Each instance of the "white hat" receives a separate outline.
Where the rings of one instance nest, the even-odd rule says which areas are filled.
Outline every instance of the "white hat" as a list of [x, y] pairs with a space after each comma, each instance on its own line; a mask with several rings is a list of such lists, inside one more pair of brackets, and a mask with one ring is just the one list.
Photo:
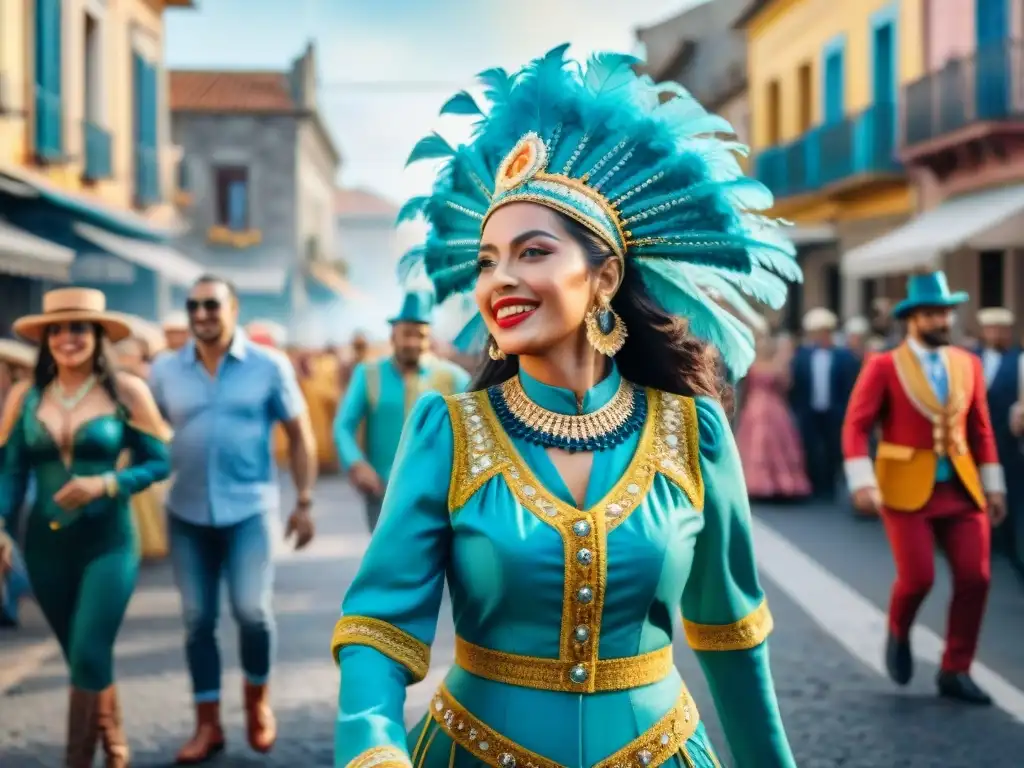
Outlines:
[[189, 331], [189, 322], [187, 314], [182, 311], [175, 311], [168, 314], [164, 319], [162, 323], [162, 329], [165, 331]]
[[1002, 327], [1014, 325], [1014, 315], [1010, 310], [1000, 307], [992, 307], [979, 310], [977, 314], [977, 320], [980, 325], [986, 327]]
[[838, 322], [836, 315], [826, 308], [817, 307], [810, 310], [804, 315], [802, 324], [804, 332], [831, 331], [835, 330]]
[[844, 324], [844, 332], [848, 335], [866, 335], [870, 330], [870, 324], [863, 316], [855, 316], [848, 318]]

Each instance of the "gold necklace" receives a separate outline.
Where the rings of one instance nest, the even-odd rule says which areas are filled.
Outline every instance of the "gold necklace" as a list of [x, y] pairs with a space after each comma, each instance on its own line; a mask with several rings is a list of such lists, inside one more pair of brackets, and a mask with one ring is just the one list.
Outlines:
[[514, 376], [502, 384], [492, 396], [491, 401], [503, 426], [513, 435], [544, 446], [562, 448], [570, 451], [591, 450], [614, 446], [624, 441], [641, 427], [646, 417], [646, 398], [644, 392], [623, 379], [611, 400], [599, 409], [589, 414], [562, 414], [542, 408], [530, 399], [524, 390], [518, 376]]

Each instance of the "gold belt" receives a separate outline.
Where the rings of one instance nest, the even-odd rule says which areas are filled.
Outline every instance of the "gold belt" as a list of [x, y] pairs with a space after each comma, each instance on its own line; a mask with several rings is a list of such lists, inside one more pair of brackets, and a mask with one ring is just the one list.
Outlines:
[[666, 677], [673, 668], [672, 646], [633, 657], [599, 660], [593, 665], [578, 665], [571, 661], [517, 655], [493, 650], [474, 645], [456, 636], [455, 651], [455, 663], [467, 672], [486, 679], [517, 686], [551, 691], [580, 692], [582, 684], [593, 677], [595, 691], [607, 691], [626, 690], [658, 682]]
[[[467, 711], [442, 684], [431, 701], [430, 716], [458, 746], [492, 768], [563, 768], [560, 764], [536, 754], [491, 729]], [[695, 734], [699, 721], [699, 714], [684, 685], [677, 701], [670, 711], [643, 734], [609, 757], [596, 764], [593, 768], [614, 768], [626, 765], [662, 765], [685, 750], [685, 743]], [[426, 745], [417, 745], [417, 753], [421, 747], [428, 749]]]

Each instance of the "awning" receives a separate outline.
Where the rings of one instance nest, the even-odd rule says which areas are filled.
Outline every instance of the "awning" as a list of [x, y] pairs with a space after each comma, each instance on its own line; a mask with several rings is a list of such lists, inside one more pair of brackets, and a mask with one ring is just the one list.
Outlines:
[[843, 255], [841, 268], [845, 276], [867, 278], [889, 274], [910, 272], [920, 268], [938, 268], [940, 258], [965, 246], [976, 250], [1003, 249], [1019, 245], [1024, 239], [1024, 184], [997, 188], [949, 199], [937, 207], [918, 216], [906, 224]]
[[25, 231], [5, 221], [0, 220], [0, 272], [16, 275], [55, 280], [65, 282], [69, 280], [69, 268], [75, 257], [75, 251], [59, 245]]
[[270, 267], [255, 267], [243, 269], [225, 269], [211, 268], [209, 272], [230, 281], [239, 292], [278, 294], [284, 290], [288, 282], [289, 270], [286, 266], [272, 266]]
[[203, 267], [171, 247], [137, 239], [124, 237], [84, 223], [76, 223], [73, 228], [79, 235], [106, 251], [127, 261], [155, 272], [167, 278], [177, 285], [190, 285], [205, 272]]
[[157, 242], [166, 241], [185, 229], [183, 222], [177, 220], [173, 225], [161, 224], [133, 212], [120, 209], [77, 195], [66, 192], [50, 182], [22, 169], [6, 166], [0, 167], [0, 192], [23, 198], [40, 198], [60, 207], [90, 223], [110, 230], [122, 236]]
[[308, 275], [321, 285], [338, 296], [345, 298], [354, 298], [359, 294], [352, 284], [338, 273], [335, 269], [328, 264], [315, 262], [308, 265]]
[[806, 225], [798, 224], [792, 227], [788, 227], [781, 230], [797, 247], [803, 247], [832, 244], [838, 240], [836, 229], [833, 225], [827, 224]]

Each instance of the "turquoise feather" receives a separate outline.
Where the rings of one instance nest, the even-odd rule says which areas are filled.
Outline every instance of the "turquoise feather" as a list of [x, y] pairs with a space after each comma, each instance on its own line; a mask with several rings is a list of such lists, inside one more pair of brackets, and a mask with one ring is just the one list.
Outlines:
[[441, 115], [465, 115], [474, 116], [483, 115], [474, 98], [467, 91], [461, 91], [449, 99], [443, 106], [440, 112]]

